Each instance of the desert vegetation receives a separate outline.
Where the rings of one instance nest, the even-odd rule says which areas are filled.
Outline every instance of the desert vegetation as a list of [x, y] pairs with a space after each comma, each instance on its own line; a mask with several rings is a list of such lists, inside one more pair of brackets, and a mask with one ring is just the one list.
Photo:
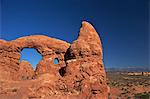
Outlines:
[[150, 79], [149, 81], [150, 77], [149, 72], [144, 73], [146, 72], [141, 73], [137, 72], [123, 72], [116, 71], [112, 72], [107, 72], [107, 82], [111, 89], [110, 91], [109, 98], [110, 99], [150, 99]]

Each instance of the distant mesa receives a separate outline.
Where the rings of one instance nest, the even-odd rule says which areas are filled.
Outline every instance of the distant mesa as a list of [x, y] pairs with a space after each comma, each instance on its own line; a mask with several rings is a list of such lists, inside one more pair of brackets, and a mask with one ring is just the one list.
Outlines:
[[[39, 99], [97, 99], [108, 99], [109, 88], [106, 83], [106, 74], [104, 69], [102, 48], [101, 42], [98, 34], [95, 30], [92, 25], [84, 21], [80, 30], [78, 38], [70, 44], [64, 41], [42, 35], [35, 35], [22, 37], [15, 40], [9, 41], [0, 40], [0, 97], [4, 97], [4, 99], [26, 99], [30, 98]], [[36, 49], [39, 54], [43, 57], [37, 65], [35, 71], [29, 62], [25, 61], [20, 61], [20, 53], [24, 48], [32, 48]]]

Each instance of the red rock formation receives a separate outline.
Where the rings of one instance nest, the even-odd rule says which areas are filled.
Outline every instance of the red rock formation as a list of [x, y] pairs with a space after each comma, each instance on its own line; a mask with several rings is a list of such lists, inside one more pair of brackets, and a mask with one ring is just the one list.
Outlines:
[[[18, 99], [24, 99], [28, 98], [41, 99], [70, 99], [107, 99], [109, 90], [109, 88], [106, 83], [106, 76], [103, 63], [102, 57], [102, 46], [98, 35], [93, 26], [86, 22], [82, 22], [82, 26], [78, 38], [71, 45], [67, 42], [48, 37], [40, 35], [22, 37], [15, 40], [9, 42], [0, 40], [0, 86], [0, 97]], [[20, 57], [20, 53], [23, 48], [34, 48], [43, 56], [42, 60], [38, 64], [35, 71], [33, 69], [31, 65], [27, 62], [23, 61], [19, 63]], [[56, 57], [59, 61], [59, 64], [54, 64], [54, 60]]]
[[31, 64], [26, 61], [21, 61], [19, 65], [20, 69], [19, 67], [18, 76], [19, 79], [20, 77], [20, 80], [28, 80], [33, 78], [34, 76], [34, 70]]

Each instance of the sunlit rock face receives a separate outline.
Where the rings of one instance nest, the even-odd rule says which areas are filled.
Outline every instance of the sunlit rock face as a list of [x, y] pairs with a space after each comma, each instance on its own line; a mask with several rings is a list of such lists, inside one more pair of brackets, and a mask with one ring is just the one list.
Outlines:
[[[108, 97], [109, 88], [106, 83], [106, 76], [103, 63], [103, 58], [102, 47], [100, 39], [97, 32], [95, 30], [92, 25], [84, 21], [80, 30], [77, 40], [73, 41], [72, 44], [67, 43], [67, 42], [41, 35], [37, 35], [22, 37], [15, 40], [8, 42], [0, 39], [0, 97], [4, 97], [4, 99], [10, 98], [15, 99], [26, 99], [30, 98], [39, 99], [107, 99]], [[31, 64], [25, 61], [20, 62], [20, 53], [23, 48], [34, 48], [42, 55], [42, 59], [37, 65], [35, 71], [32, 67]], [[57, 59], [57, 64], [53, 61]]]

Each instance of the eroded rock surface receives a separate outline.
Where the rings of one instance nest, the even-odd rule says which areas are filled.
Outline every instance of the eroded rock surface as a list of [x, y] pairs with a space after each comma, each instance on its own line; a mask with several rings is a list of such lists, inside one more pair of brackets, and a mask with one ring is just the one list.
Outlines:
[[33, 79], [34, 75], [34, 70], [31, 64], [26, 61], [25, 62], [24, 60], [20, 62], [19, 67], [18, 76], [18, 80], [20, 77], [20, 80], [26, 80]]
[[[71, 44], [64, 41], [59, 40], [45, 36], [39, 35], [30, 36], [22, 37], [12, 41], [8, 41], [0, 40], [0, 98], [3, 97], [2, 99], [78, 99], [107, 99], [108, 97], [109, 88], [106, 83], [106, 76], [103, 63], [103, 58], [102, 47], [100, 39], [97, 32], [95, 30], [92, 25], [84, 21], [82, 24], [78, 38]], [[38, 63], [35, 72], [30, 63], [24, 61], [20, 62], [20, 53], [24, 48], [35, 48], [42, 56], [42, 60]], [[54, 59], [57, 58], [59, 62], [58, 64], [54, 64]]]

